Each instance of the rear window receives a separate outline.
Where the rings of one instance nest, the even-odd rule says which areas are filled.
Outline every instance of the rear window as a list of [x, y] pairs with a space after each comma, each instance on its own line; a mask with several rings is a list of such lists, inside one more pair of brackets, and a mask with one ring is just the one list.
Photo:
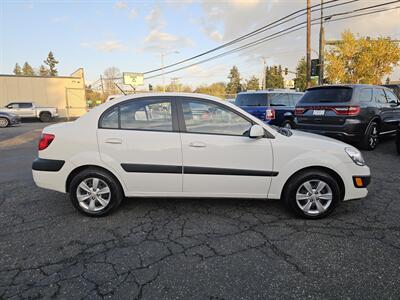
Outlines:
[[330, 87], [328, 88], [322, 88], [312, 89], [307, 91], [299, 102], [300, 103], [316, 103], [345, 102], [350, 102], [352, 97], [353, 92], [353, 88], [343, 87]]
[[291, 102], [289, 96], [289, 94], [285, 93], [270, 93], [266, 94], [258, 93], [252, 94], [239, 94], [235, 100], [235, 104], [239, 106], [291, 106]]

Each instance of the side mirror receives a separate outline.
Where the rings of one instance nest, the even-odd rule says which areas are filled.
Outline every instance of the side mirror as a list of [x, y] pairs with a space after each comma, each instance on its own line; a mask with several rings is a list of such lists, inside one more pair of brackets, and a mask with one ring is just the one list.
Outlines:
[[265, 136], [265, 132], [263, 127], [259, 125], [253, 125], [250, 130], [249, 138], [260, 138], [264, 136]]

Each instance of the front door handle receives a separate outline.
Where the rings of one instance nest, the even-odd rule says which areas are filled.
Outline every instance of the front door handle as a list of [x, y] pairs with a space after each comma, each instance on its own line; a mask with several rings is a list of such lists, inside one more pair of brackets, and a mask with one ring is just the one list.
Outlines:
[[122, 139], [114, 138], [108, 138], [110, 139], [106, 139], [105, 142], [105, 143], [114, 144], [122, 144]]
[[191, 147], [198, 148], [202, 148], [206, 147], [206, 144], [202, 142], [192, 142], [188, 145]]

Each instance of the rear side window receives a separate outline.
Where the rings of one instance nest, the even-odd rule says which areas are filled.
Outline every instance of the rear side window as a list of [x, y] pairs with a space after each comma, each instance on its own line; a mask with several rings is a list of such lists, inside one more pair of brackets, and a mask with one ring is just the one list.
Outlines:
[[383, 89], [375, 89], [374, 92], [374, 98], [375, 102], [379, 103], [384, 104], [388, 102], [384, 91]]
[[290, 102], [289, 95], [285, 93], [269, 93], [268, 96], [270, 106], [291, 106]]
[[359, 100], [362, 102], [370, 102], [372, 100], [373, 90], [374, 89], [368, 88], [364, 88], [366, 89], [361, 89], [359, 96]]
[[27, 108], [32, 108], [32, 103], [19, 103], [19, 108], [24, 108], [22, 109]]
[[353, 89], [349, 87], [330, 87], [328, 88], [321, 88], [311, 89], [307, 91], [299, 102], [300, 103], [321, 103], [350, 102], [353, 94]]
[[235, 101], [235, 104], [239, 106], [268, 106], [268, 103], [267, 94], [260, 93], [256, 93], [252, 94], [248, 93], [250, 94], [238, 94]]
[[119, 128], [119, 110], [118, 106], [116, 106], [110, 110], [106, 111], [103, 115], [100, 122], [100, 127], [102, 128], [115, 129]]
[[172, 107], [171, 102], [167, 101], [157, 102], [150, 102], [147, 100], [127, 102], [121, 105], [120, 106], [120, 121], [121, 129], [153, 130], [160, 131], [172, 131], [173, 128], [172, 123]]

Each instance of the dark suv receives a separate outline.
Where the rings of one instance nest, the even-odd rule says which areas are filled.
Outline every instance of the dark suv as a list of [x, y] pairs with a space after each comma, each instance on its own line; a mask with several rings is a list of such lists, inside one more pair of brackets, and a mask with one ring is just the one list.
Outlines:
[[385, 87], [378, 86], [355, 84], [357, 85], [341, 85], [321, 86], [308, 89], [302, 98], [298, 103], [295, 110], [297, 128], [301, 130], [339, 138], [349, 142], [356, 142], [360, 143], [360, 147], [367, 150], [371, 150], [375, 148], [379, 140], [379, 136], [383, 134], [394, 133], [400, 119], [400, 105], [399, 100], [391, 90]]
[[294, 112], [295, 106], [298, 101], [303, 95], [305, 93], [288, 90], [268, 90], [266, 91], [243, 92], [238, 94], [235, 100], [235, 104], [249, 113], [269, 124], [289, 128], [294, 128]]

